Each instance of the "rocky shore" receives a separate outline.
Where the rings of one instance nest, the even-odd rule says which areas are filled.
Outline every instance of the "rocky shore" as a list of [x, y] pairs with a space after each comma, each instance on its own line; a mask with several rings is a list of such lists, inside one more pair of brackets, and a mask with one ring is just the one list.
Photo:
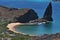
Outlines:
[[[32, 35], [28, 35], [30, 37], [30, 39], [28, 40], [60, 40], [60, 33], [55, 33], [57, 34], [46, 34], [38, 36]], [[26, 37], [27, 35], [27, 34], [22, 33], [20, 32], [16, 32], [18, 31], [14, 30], [14, 27], [18, 25], [21, 25], [21, 23], [10, 23], [10, 25], [9, 23], [7, 27], [10, 28], [8, 29], [14, 32], [19, 34], [19, 33], [22, 34], [23, 37]]]
[[32, 35], [31, 40], [60, 40], [60, 33], [55, 33], [57, 34], [52, 34], [48, 35], [50, 34], [45, 34], [41, 36], [33, 36]]

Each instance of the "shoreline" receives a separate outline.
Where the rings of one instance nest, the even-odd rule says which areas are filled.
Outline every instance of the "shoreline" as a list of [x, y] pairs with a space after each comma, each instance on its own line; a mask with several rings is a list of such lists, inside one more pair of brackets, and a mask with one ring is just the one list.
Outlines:
[[[14, 32], [15, 33], [19, 33], [24, 35], [28, 35], [29, 34], [26, 34], [21, 32], [17, 32], [14, 27], [19, 26], [17, 25], [22, 25], [22, 23], [11, 23], [7, 25], [7, 28], [9, 28], [9, 30]], [[35, 35], [30, 35], [30, 33], [29, 36], [37, 36]]]
[[[16, 26], [20, 25], [24, 24], [23, 25], [25, 24], [21, 23], [17, 22], [19, 23], [11, 23], [7, 25], [7, 28], [9, 28], [9, 30], [15, 33], [18, 33], [24, 35], [28, 35], [34, 37], [34, 36], [39, 37], [36, 35], [27, 34], [20, 32], [16, 31], [14, 27], [18, 27]], [[50, 36], [48, 35], [53, 35], [51, 36], [56, 35], [60, 35], [60, 31], [59, 33], [52, 34], [48, 34], [40, 35], [38, 36], [43, 36], [43, 37], [47, 35]]]

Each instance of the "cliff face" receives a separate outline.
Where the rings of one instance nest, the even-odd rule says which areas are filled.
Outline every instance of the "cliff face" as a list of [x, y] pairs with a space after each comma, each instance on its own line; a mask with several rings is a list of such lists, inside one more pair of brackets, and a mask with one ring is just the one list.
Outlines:
[[13, 22], [18, 22], [25, 23], [31, 21], [29, 20], [34, 20], [38, 18], [37, 13], [32, 9], [25, 8], [23, 9], [12, 8], [8, 8], [3, 6], [0, 6], [0, 21], [4, 21]]

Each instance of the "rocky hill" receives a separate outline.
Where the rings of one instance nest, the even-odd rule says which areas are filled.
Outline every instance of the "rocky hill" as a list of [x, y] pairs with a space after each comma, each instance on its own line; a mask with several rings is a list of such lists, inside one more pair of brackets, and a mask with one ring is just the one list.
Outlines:
[[34, 20], [38, 18], [37, 14], [33, 9], [25, 8], [21, 9], [15, 8], [10, 8], [3, 6], [0, 5], [0, 21], [4, 22], [2, 21], [6, 22], [4, 21], [13, 22], [18, 22], [25, 23], [31, 21], [29, 20]]

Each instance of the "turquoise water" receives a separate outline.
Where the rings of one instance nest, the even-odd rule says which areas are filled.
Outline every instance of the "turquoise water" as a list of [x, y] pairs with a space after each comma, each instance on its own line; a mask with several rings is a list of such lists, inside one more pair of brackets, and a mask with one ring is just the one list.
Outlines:
[[[53, 10], [52, 8], [53, 12], [53, 19], [54, 21], [52, 23], [48, 24], [43, 24], [30, 26], [20, 26], [16, 27], [16, 31], [21, 32], [26, 34], [35, 35], [39, 35], [48, 34], [52, 34], [59, 33], [60, 31], [60, 17], [59, 19], [60, 15], [60, 3], [52, 3]], [[40, 6], [37, 4], [36, 3], [37, 7], [35, 5], [33, 6], [32, 6], [38, 14], [39, 17], [41, 18], [43, 15], [46, 8], [48, 4], [49, 3], [43, 4], [45, 3], [41, 3]], [[33, 7], [35, 6], [35, 8]]]
[[[52, 23], [48, 24], [43, 24], [30, 26], [20, 26], [16, 27], [16, 31], [21, 32], [26, 34], [37, 35], [50, 34], [54, 34], [60, 32], [60, 3], [58, 1], [57, 3], [53, 2], [52, 1], [52, 5], [53, 9], [52, 8], [53, 12], [53, 19], [54, 21]], [[37, 13], [40, 19], [41, 17], [42, 19], [43, 13], [44, 15], [45, 10], [48, 5], [49, 2], [33, 2], [29, 1], [31, 2], [27, 1], [23, 2], [25, 1], [0, 1], [0, 5], [2, 5], [12, 8], [10, 7], [15, 8], [29, 8], [34, 9]]]

